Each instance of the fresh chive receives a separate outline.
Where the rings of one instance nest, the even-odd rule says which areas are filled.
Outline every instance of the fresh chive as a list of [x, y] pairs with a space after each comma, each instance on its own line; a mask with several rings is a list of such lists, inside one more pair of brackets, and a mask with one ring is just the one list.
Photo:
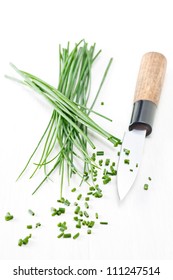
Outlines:
[[85, 208], [88, 209], [89, 207], [88, 203], [86, 201], [85, 203]]
[[104, 155], [104, 151], [97, 151], [96, 155], [99, 156], [103, 156]]
[[75, 214], [79, 214], [80, 208], [80, 206], [77, 206], [74, 212]]
[[89, 214], [85, 211], [84, 210], [84, 214], [87, 219], [89, 216]]
[[99, 166], [102, 166], [103, 162], [103, 160], [99, 160]]
[[100, 222], [100, 224], [104, 225], [108, 225], [108, 222]]
[[129, 159], [125, 159], [124, 162], [126, 164], [130, 164], [130, 160]]
[[133, 169], [130, 169], [130, 172], [133, 172]]
[[126, 155], [129, 155], [130, 154], [130, 150], [124, 148], [124, 150], [123, 150]]
[[136, 163], [136, 168], [138, 168], [138, 163]]
[[148, 180], [151, 181], [152, 180], [151, 177], [148, 177]]
[[27, 229], [32, 229], [32, 225], [27, 225]]
[[76, 221], [78, 221], [78, 217], [76, 215], [73, 219]]
[[106, 159], [105, 164], [107, 167], [110, 163], [110, 159]]
[[77, 200], [80, 200], [82, 198], [82, 194], [80, 194], [77, 196]]
[[6, 217], [5, 215], [5, 220], [8, 221], [12, 220], [14, 217], [14, 216], [9, 213], [11, 212], [7, 212]]
[[101, 102], [101, 105], [104, 105], [104, 102]]
[[64, 232], [60, 233], [57, 237], [58, 238], [60, 238], [64, 236]]
[[89, 201], [90, 199], [90, 197], [85, 197], [85, 201]]
[[79, 232], [77, 233], [73, 236], [73, 239], [77, 239], [79, 237], [80, 233]]
[[112, 162], [112, 166], [115, 166], [115, 162]]
[[149, 188], [148, 184], [144, 184], [144, 190], [148, 190], [148, 186]]
[[87, 234], [91, 234], [92, 232], [89, 228], [87, 231]]
[[77, 191], [76, 190], [76, 188], [74, 188], [70, 191], [73, 192]]
[[63, 235], [63, 238], [71, 238], [71, 233], [67, 233]]
[[22, 246], [23, 244], [23, 240], [21, 239], [19, 239], [18, 244], [18, 246]]
[[36, 214], [30, 209], [29, 208], [28, 213], [33, 216]]
[[98, 219], [99, 215], [98, 217], [98, 213], [95, 213], [95, 218]]
[[95, 222], [94, 221], [90, 221], [88, 225], [89, 228], [92, 228], [94, 226]]
[[120, 151], [118, 151], [117, 154], [117, 156], [120, 156]]
[[41, 225], [42, 224], [38, 222], [37, 224], [36, 222], [36, 228], [40, 227]]

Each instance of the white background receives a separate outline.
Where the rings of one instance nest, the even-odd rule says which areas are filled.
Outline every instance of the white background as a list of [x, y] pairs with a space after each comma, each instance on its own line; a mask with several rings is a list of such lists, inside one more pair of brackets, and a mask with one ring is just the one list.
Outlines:
[[[172, 33], [173, 21], [171, 1], [133, 0], [80, 1], [76, 0], [71, 1], [63, 0], [33, 1], [7, 0], [1, 1], [0, 14], [1, 37], [0, 50], [0, 82], [1, 86], [0, 119], [0, 171], [1, 175], [0, 190], [0, 258], [6, 260], [28, 259], [59, 260], [117, 260], [150, 259], [161, 260], [173, 260], [173, 185], [172, 181], [173, 139], [173, 44]], [[44, 174], [40, 173], [30, 181], [28, 178], [31, 173], [32, 165], [17, 184], [15, 179], [38, 141], [50, 117], [51, 109], [44, 101], [33, 93], [4, 78], [4, 74], [15, 74], [9, 67], [9, 62], [13, 62], [19, 68], [35, 74], [56, 86], [58, 81], [58, 46], [60, 42], [64, 47], [69, 40], [72, 45], [83, 38], [90, 44], [96, 42], [97, 48], [104, 50], [94, 67], [92, 95], [94, 95], [107, 63], [111, 56], [115, 59], [95, 109], [113, 118], [113, 123], [109, 124], [99, 119], [100, 124], [121, 138], [128, 125], [131, 113], [133, 96], [140, 62], [143, 53], [150, 51], [162, 52], [166, 56], [168, 63], [165, 81], [159, 106], [157, 111], [152, 135], [146, 139], [143, 161], [133, 189], [122, 203], [119, 202], [115, 178], [110, 185], [104, 187], [104, 198], [98, 201], [91, 201], [91, 207], [94, 214], [96, 210], [100, 213], [101, 218], [109, 222], [108, 227], [97, 225], [91, 236], [86, 235], [84, 230], [78, 240], [65, 240], [56, 238], [58, 231], [56, 227], [57, 219], [51, 217], [50, 206], [57, 206], [56, 201], [59, 194], [59, 180], [57, 175], [54, 181], [46, 183], [35, 196], [30, 196]], [[27, 246], [21, 248], [17, 246], [18, 239], [27, 235], [26, 225], [38, 221], [42, 223], [42, 228], [33, 231], [33, 238]], [[107, 142], [94, 139], [98, 146], [114, 158], [113, 151]], [[14, 214], [15, 219], [8, 223], [3, 220], [7, 210]], [[143, 190], [143, 186], [149, 176], [153, 177], [148, 192]], [[33, 218], [27, 214], [28, 208], [34, 209], [37, 215]], [[70, 188], [66, 187], [64, 196], [71, 198]], [[71, 219], [73, 209], [68, 211], [66, 220]], [[105, 107], [99, 105], [101, 101], [105, 101]]]

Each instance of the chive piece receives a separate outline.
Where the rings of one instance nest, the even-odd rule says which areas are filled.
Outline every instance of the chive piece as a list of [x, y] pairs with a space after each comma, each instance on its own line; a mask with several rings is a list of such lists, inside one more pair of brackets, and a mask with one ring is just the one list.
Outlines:
[[99, 166], [102, 166], [103, 162], [103, 160], [99, 160]]
[[108, 222], [100, 222], [100, 224], [104, 225], [108, 225]]
[[144, 184], [144, 190], [148, 190], [148, 186], [149, 188], [148, 184]]
[[82, 194], [80, 194], [77, 196], [77, 200], [80, 200], [82, 198]]
[[27, 229], [32, 229], [32, 225], [27, 225]]
[[101, 102], [101, 105], [104, 105], [104, 102]]
[[151, 177], [148, 177], [148, 180], [151, 181], [152, 180]]
[[130, 164], [130, 160], [129, 159], [125, 159], [124, 162], [126, 164]]
[[70, 206], [70, 201], [68, 201], [67, 198], [64, 202], [64, 203], [66, 206]]
[[9, 213], [11, 212], [7, 212], [6, 217], [5, 215], [5, 220], [8, 221], [12, 220], [14, 217], [14, 216]]
[[73, 219], [76, 221], [78, 221], [78, 217], [76, 215]]
[[76, 188], [74, 188], [70, 191], [73, 192], [77, 191], [76, 190]]
[[80, 229], [81, 227], [81, 222], [78, 222], [77, 226], [76, 224], [76, 228]]
[[94, 226], [95, 222], [94, 221], [90, 221], [88, 225], [89, 228], [92, 228]]
[[78, 203], [76, 202], [74, 202], [74, 206], [78, 206]]
[[98, 218], [98, 213], [95, 213], [95, 216], [97, 220]]
[[93, 193], [92, 192], [88, 192], [87, 195], [92, 195]]
[[79, 214], [80, 208], [80, 206], [77, 206], [74, 212], [75, 214]]
[[106, 159], [105, 164], [107, 167], [110, 163], [110, 159]]
[[87, 234], [91, 234], [92, 232], [89, 228], [87, 231]]
[[57, 238], [61, 238], [64, 234], [64, 232], [60, 233], [57, 237]]
[[117, 156], [120, 156], [120, 151], [118, 151], [117, 154]]
[[88, 203], [86, 201], [85, 203], [85, 208], [88, 209], [89, 207]]
[[99, 156], [103, 156], [104, 155], [104, 151], [97, 151], [96, 155]]
[[71, 233], [67, 233], [63, 235], [63, 238], [71, 238]]
[[112, 162], [112, 166], [115, 166], [115, 162]]
[[94, 191], [95, 189], [95, 187], [91, 186], [89, 189], [90, 191]]
[[29, 208], [28, 213], [33, 216], [36, 214], [30, 209]]
[[85, 210], [84, 213], [85, 217], [87, 217], [88, 219], [89, 215]]
[[133, 172], [133, 169], [130, 169], [130, 172]]
[[86, 221], [84, 219], [82, 222], [82, 225], [86, 225]]
[[37, 224], [36, 222], [36, 228], [40, 227], [41, 225], [42, 224], [38, 222]]
[[98, 179], [96, 178], [94, 178], [93, 181], [94, 182]]
[[89, 197], [85, 197], [85, 201], [89, 201], [91, 199]]
[[21, 239], [19, 239], [18, 244], [18, 246], [22, 246], [23, 244], [23, 240]]
[[77, 239], [79, 237], [80, 233], [79, 232], [77, 233], [73, 236], [73, 239]]
[[[28, 245], [29, 239], [30, 239], [32, 235], [30, 233], [30, 235], [26, 237], [22, 240], [22, 244], [26, 245], [27, 243]], [[20, 243], [21, 243], [21, 242], [20, 241]]]
[[79, 216], [82, 217], [83, 217], [83, 211], [79, 211]]
[[124, 148], [124, 150], [123, 150], [126, 155], [129, 155], [130, 154], [130, 150]]
[[136, 168], [138, 168], [138, 163], [136, 163]]
[[59, 208], [59, 210], [63, 215], [65, 212], [65, 208]]

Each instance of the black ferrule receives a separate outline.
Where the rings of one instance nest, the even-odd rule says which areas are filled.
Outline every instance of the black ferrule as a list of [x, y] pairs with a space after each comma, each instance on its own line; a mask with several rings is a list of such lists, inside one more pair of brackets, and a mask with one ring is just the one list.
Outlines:
[[156, 109], [156, 105], [151, 101], [145, 100], [139, 100], [134, 103], [131, 120], [129, 127], [129, 129], [130, 131], [134, 129], [141, 130], [146, 130], [146, 136], [150, 135], [152, 131], [152, 127], [155, 113]]

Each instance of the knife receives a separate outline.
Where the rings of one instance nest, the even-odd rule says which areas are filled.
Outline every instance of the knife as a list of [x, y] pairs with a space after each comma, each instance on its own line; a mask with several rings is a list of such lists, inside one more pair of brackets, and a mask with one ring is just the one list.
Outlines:
[[117, 176], [117, 180], [118, 192], [120, 200], [124, 199], [127, 194], [133, 185], [137, 175], [141, 161], [146, 137], [151, 134], [155, 112], [158, 104], [165, 74], [167, 62], [165, 57], [160, 53], [154, 52], [150, 52], [145, 54], [142, 58], [138, 76], [134, 98], [133, 109], [130, 124], [127, 132], [125, 133], [122, 144], [120, 154], [118, 165]]

